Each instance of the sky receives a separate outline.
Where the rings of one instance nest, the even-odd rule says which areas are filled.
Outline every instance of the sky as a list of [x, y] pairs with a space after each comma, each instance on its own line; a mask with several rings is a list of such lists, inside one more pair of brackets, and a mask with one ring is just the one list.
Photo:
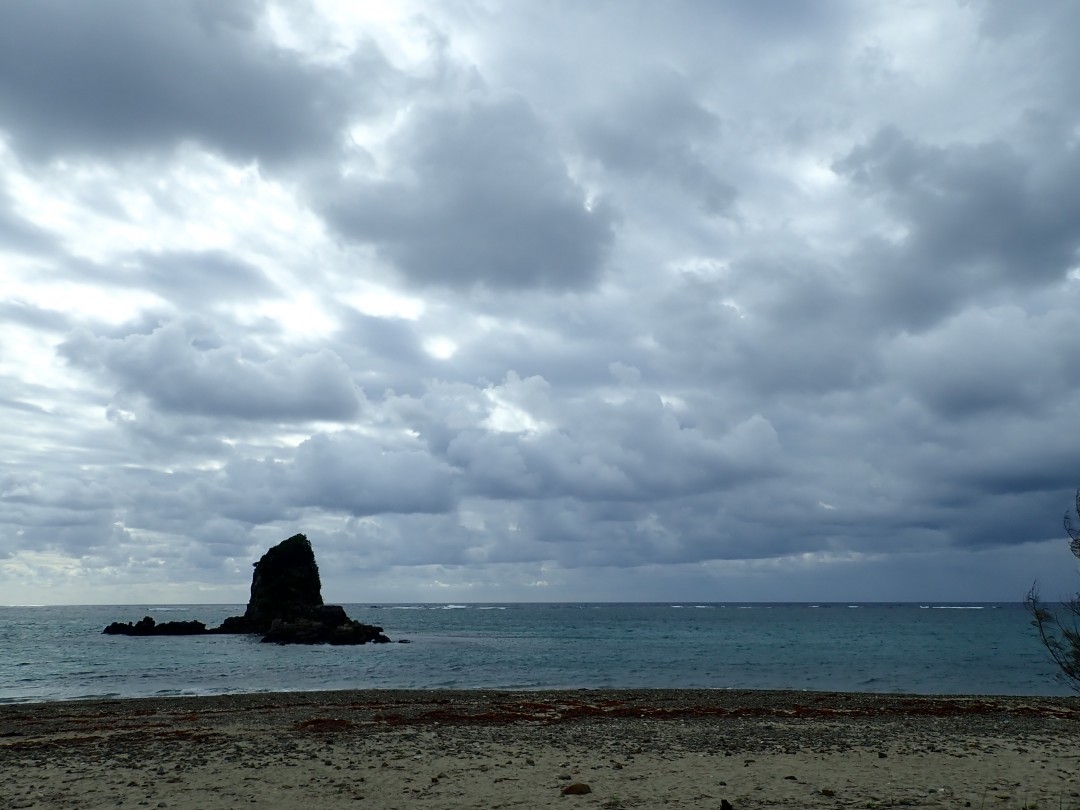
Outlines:
[[1061, 522], [1080, 480], [1080, 4], [1067, 0], [662, 2], [440, 0], [436, 2], [40, 0], [0, 4], [0, 604], [243, 603], [254, 561], [273, 543], [302, 531], [314, 545], [328, 602], [1021, 600], [1036, 579], [1046, 598], [1069, 597], [1080, 585]]

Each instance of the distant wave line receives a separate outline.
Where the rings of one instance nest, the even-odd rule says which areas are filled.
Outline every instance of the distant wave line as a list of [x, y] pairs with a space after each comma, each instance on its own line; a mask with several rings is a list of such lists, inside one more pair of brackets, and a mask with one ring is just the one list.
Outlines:
[[986, 607], [982, 605], [920, 605], [920, 609], [936, 609], [959, 610], [982, 610]]

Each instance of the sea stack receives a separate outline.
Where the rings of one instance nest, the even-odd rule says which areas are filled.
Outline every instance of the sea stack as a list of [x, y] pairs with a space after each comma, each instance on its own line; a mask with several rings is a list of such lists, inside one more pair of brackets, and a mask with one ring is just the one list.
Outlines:
[[226, 634], [261, 634], [264, 642], [287, 644], [321, 644], [348, 645], [389, 642], [381, 627], [367, 625], [349, 618], [341, 606], [325, 605], [322, 598], [319, 572], [312, 547], [305, 534], [296, 534], [269, 549], [254, 565], [249, 603], [243, 616], [228, 617], [219, 628], [208, 629], [200, 622], [173, 622], [157, 625], [150, 616], [135, 624], [112, 623], [103, 633], [125, 635], [194, 635], [207, 633]]
[[221, 628], [227, 632], [268, 633], [275, 621], [288, 622], [314, 619], [318, 611], [323, 605], [319, 572], [312, 547], [305, 534], [296, 534], [269, 549], [254, 565], [249, 601], [244, 616], [226, 618]]
[[297, 534], [270, 548], [254, 566], [250, 598], [244, 616], [227, 618], [217, 632], [262, 633], [264, 642], [317, 644], [321, 643], [344, 644], [384, 643], [389, 641], [380, 627], [364, 624], [349, 618], [341, 606], [323, 604], [318, 566], [310, 543], [305, 535]]

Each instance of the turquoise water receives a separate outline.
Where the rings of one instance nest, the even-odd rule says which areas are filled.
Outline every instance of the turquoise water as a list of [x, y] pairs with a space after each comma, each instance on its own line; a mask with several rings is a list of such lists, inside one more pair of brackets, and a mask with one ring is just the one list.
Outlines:
[[1021, 604], [951, 605], [883, 604], [840, 605], [774, 604], [584, 604], [426, 605], [345, 605], [351, 617], [383, 626], [392, 640], [408, 639], [413, 643], [351, 647], [280, 647], [242, 636], [135, 638], [100, 635], [109, 621], [133, 621], [150, 614], [159, 621], [198, 619], [211, 626], [243, 611], [243, 605], [42, 607], [0, 607], [0, 703], [88, 698], [356, 688], [745, 688], [948, 694], [1070, 694], [1055, 677]]

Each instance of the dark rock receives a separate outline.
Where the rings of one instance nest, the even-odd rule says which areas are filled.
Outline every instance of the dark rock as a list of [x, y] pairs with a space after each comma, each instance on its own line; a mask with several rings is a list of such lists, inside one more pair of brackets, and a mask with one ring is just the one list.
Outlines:
[[103, 630], [103, 634], [118, 635], [137, 635], [143, 634], [134, 627], [131, 622], [125, 623], [117, 622], [113, 622]]
[[160, 624], [155, 627], [155, 635], [195, 635], [204, 634], [208, 632], [206, 625], [200, 621], [196, 620], [190, 621], [173, 621]]
[[285, 644], [318, 644], [349, 645], [389, 642], [381, 627], [367, 625], [349, 618], [342, 606], [323, 604], [319, 573], [312, 548], [305, 535], [297, 534], [272, 548], [256, 563], [251, 586], [251, 597], [243, 617], [231, 617], [224, 622], [217, 632], [261, 633], [263, 642]]
[[347, 624], [350, 620], [343, 608], [337, 605], [323, 605], [317, 610], [318, 619], [325, 627], [334, 628]]
[[158, 625], [152, 617], [147, 616], [140, 620], [136, 624], [115, 622], [111, 624], [103, 630], [103, 634], [137, 636], [164, 636], [197, 635], [209, 632], [204, 623], [197, 621], [176, 621], [168, 622]]
[[226, 618], [219, 627], [208, 630], [202, 622], [173, 622], [157, 625], [152, 617], [146, 617], [135, 624], [115, 622], [104, 629], [103, 633], [125, 635], [190, 635], [206, 633], [225, 634], [262, 634], [264, 642], [287, 644], [317, 644], [350, 645], [389, 642], [381, 627], [364, 624], [349, 618], [342, 606], [323, 604], [319, 572], [311, 545], [305, 535], [297, 534], [269, 549], [254, 565], [250, 599], [244, 615]]
[[336, 626], [329, 626], [321, 622], [308, 620], [299, 620], [291, 622], [275, 622], [274, 627], [263, 637], [262, 642], [285, 644], [307, 644], [328, 643], [334, 645], [354, 645], [370, 643], [387, 643], [391, 640], [383, 634], [383, 628], [347, 619], [344, 623]]
[[588, 784], [582, 783], [573, 783], [562, 788], [561, 793], [563, 795], [584, 795], [592, 792], [591, 788]]
[[250, 626], [244, 616], [234, 616], [232, 617], [227, 617], [218, 628], [213, 629], [211, 632], [226, 634], [236, 634], [251, 633], [255, 632]]
[[279, 618], [286, 622], [301, 619], [316, 619], [323, 604], [319, 572], [311, 545], [305, 535], [297, 534], [269, 549], [254, 565], [250, 599], [243, 618], [255, 632], [267, 633], [274, 619]]

